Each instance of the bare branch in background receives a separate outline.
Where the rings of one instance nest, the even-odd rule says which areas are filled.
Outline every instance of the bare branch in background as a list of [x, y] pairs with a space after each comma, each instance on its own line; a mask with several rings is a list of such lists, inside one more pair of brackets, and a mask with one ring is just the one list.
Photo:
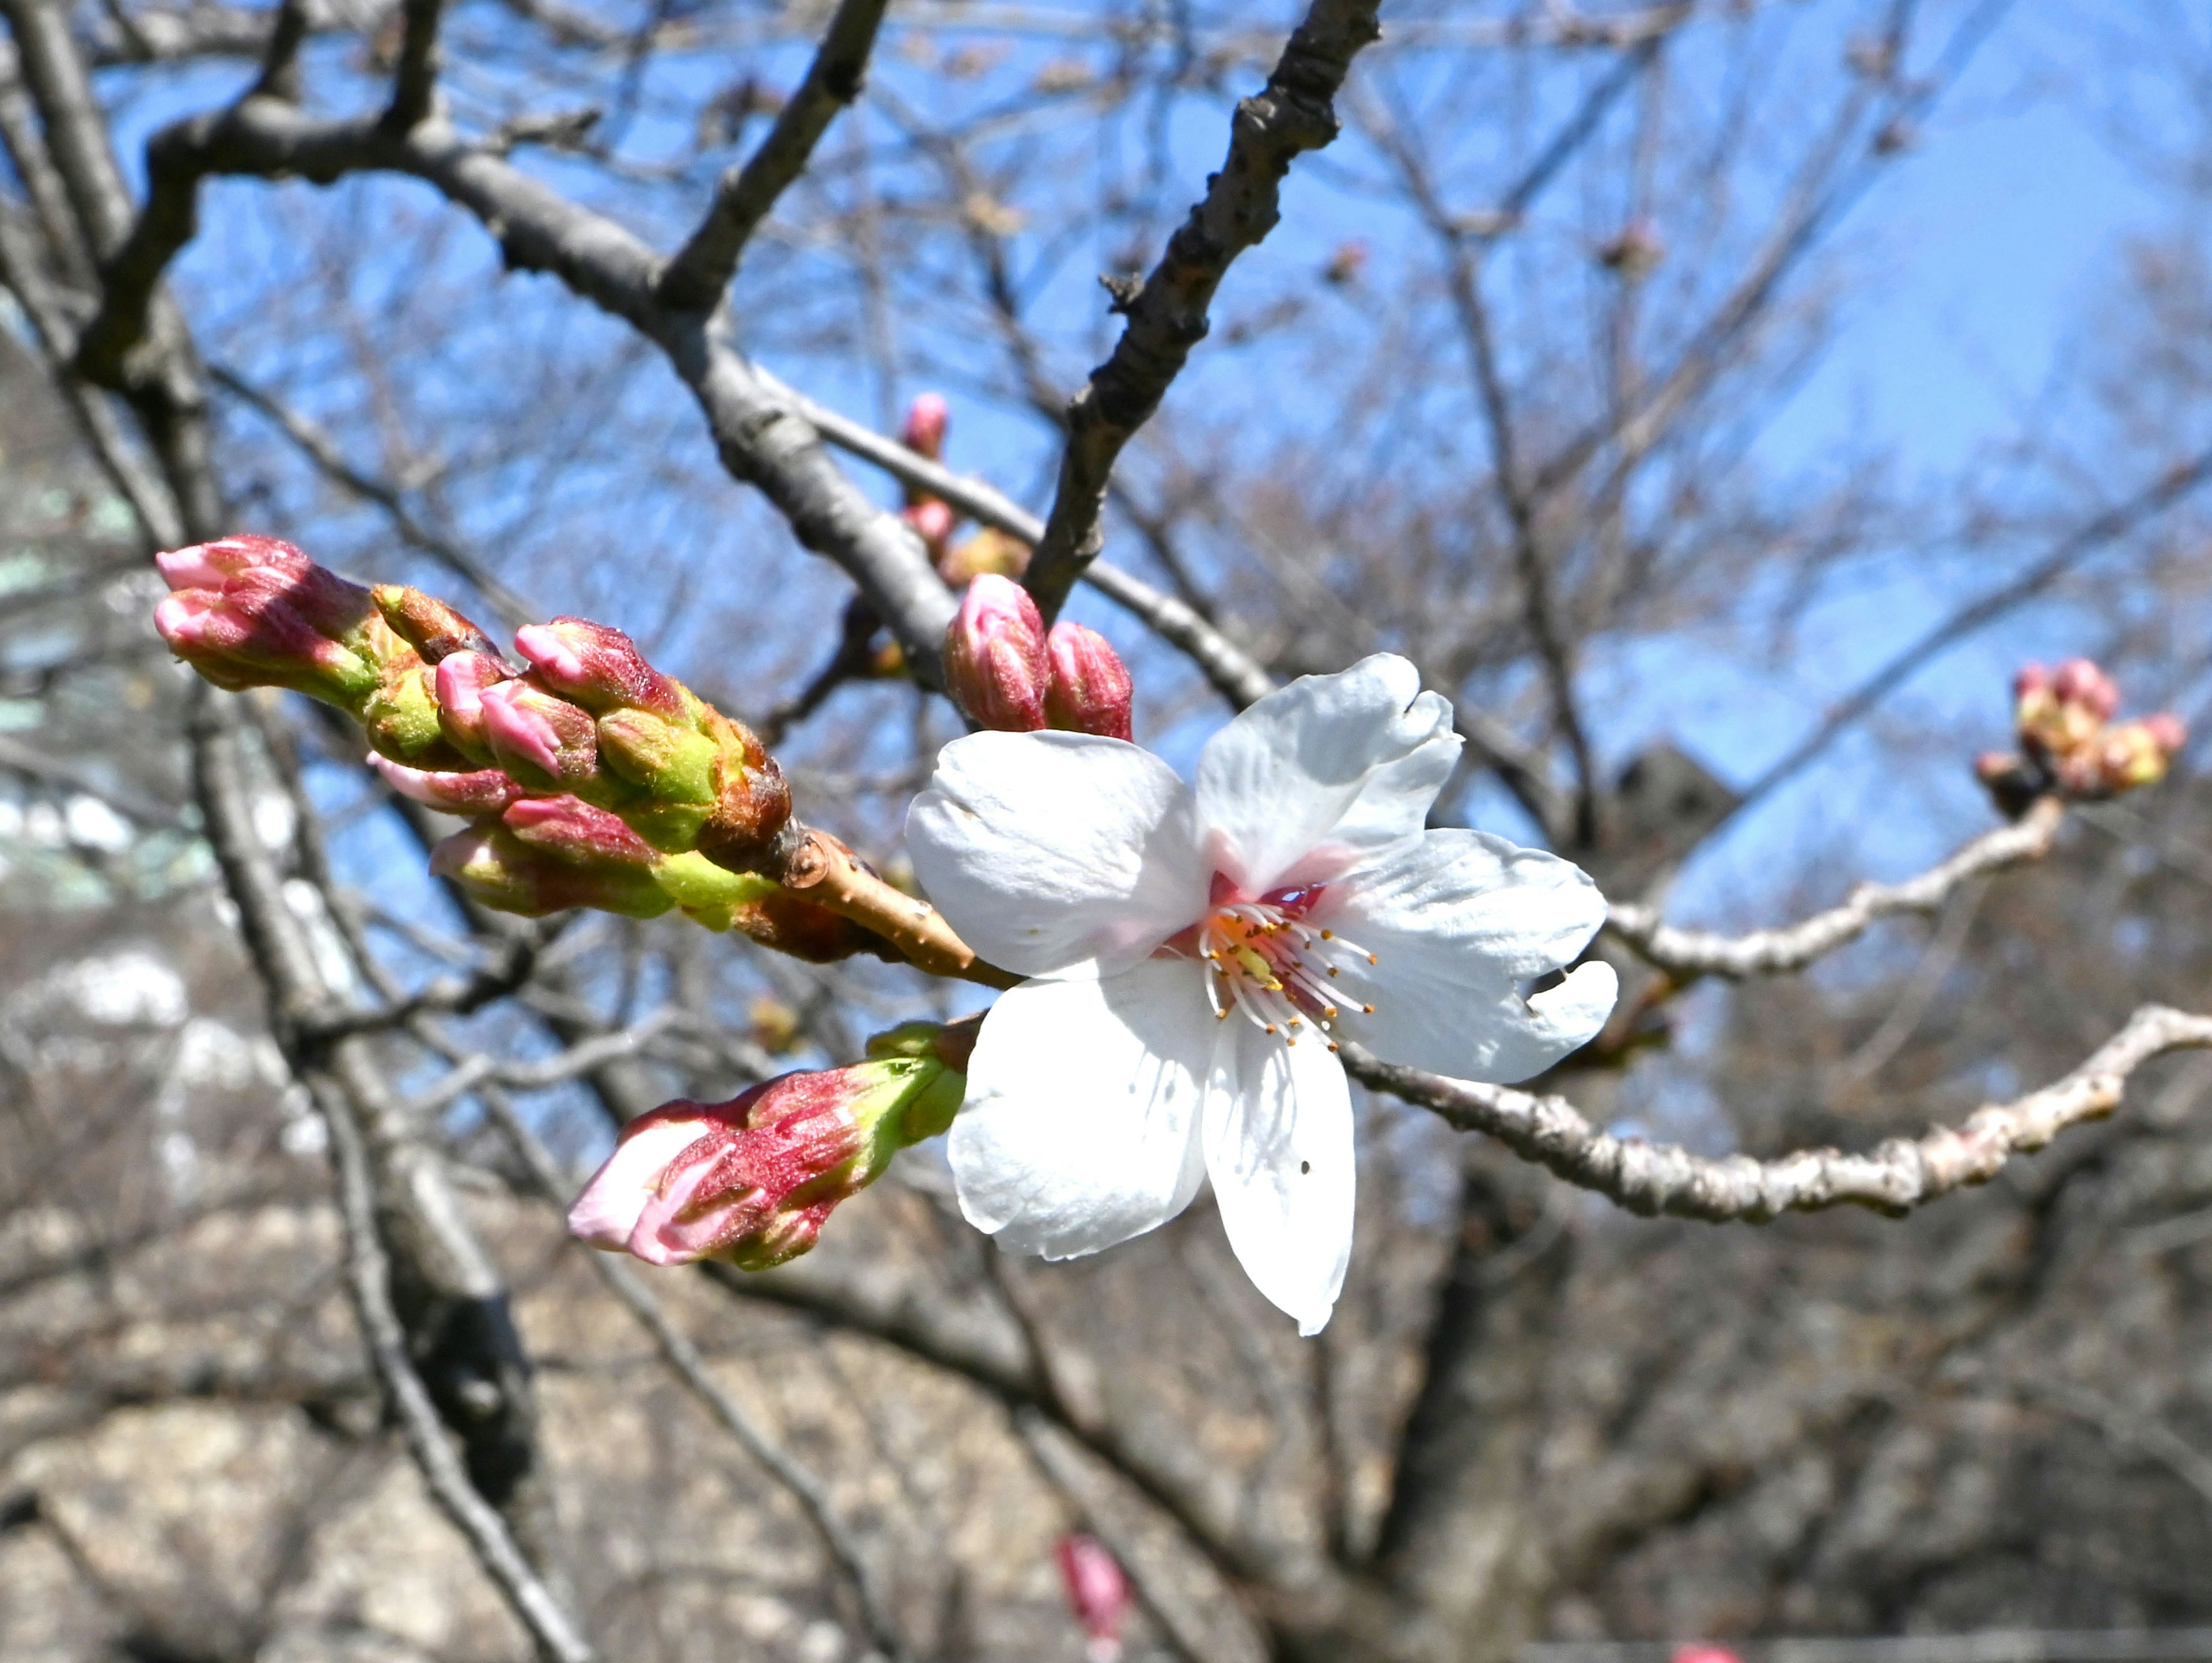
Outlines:
[[1879, 919], [1902, 914], [1930, 914], [1941, 909], [1957, 889], [1975, 879], [2044, 858], [2050, 853], [2067, 809], [2060, 798], [2039, 800], [2021, 822], [1983, 834], [1923, 874], [1896, 883], [1862, 883], [1843, 904], [1799, 922], [1733, 937], [1667, 926], [1652, 907], [1617, 904], [1609, 912], [1607, 928], [1678, 984], [1710, 975], [1732, 980], [1800, 970], [1856, 938]]
[[656, 293], [662, 304], [678, 309], [711, 307], [726, 288], [749, 240], [783, 191], [799, 177], [834, 118], [858, 97], [887, 0], [842, 0], [803, 82], [787, 101], [770, 131], [744, 165], [724, 175], [706, 219], [660, 274]]
[[1141, 286], [1116, 302], [1129, 320], [1112, 355], [1069, 404], [1068, 431], [1054, 504], [1024, 580], [1048, 622], [1098, 551], [1109, 477], [1123, 446], [1151, 416], [1210, 325], [1206, 309], [1231, 262], [1267, 234], [1279, 218], [1279, 188], [1296, 155], [1327, 145], [1339, 131], [1333, 100], [1358, 51], [1380, 37], [1372, 0], [1316, 0], [1260, 94], [1239, 104], [1227, 159]]

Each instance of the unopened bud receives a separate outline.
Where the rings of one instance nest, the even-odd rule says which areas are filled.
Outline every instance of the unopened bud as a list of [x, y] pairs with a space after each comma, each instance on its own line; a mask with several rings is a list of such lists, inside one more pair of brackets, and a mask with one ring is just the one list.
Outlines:
[[1070, 1609], [1086, 1632], [1091, 1663], [1113, 1663], [1121, 1654], [1121, 1633], [1133, 1599], [1127, 1579], [1112, 1552], [1094, 1537], [1079, 1532], [1063, 1536], [1056, 1546], [1056, 1556]]
[[466, 754], [480, 758], [489, 756], [489, 748], [484, 734], [482, 701], [484, 691], [512, 677], [501, 661], [488, 654], [464, 651], [441, 660], [435, 667], [434, 684], [442, 729], [448, 739]]
[[434, 666], [457, 652], [475, 652], [497, 662], [502, 657], [495, 645], [477, 624], [452, 606], [410, 586], [378, 585], [371, 591], [376, 608], [396, 634], [414, 646], [426, 662]]
[[592, 1178], [568, 1214], [570, 1232], [588, 1243], [666, 1266], [718, 1256], [746, 1269], [765, 1269], [809, 1251], [833, 1208], [879, 1176], [899, 1149], [948, 1129], [964, 1089], [964, 1077], [933, 1053], [878, 1058], [843, 1069], [793, 1073], [762, 1083], [726, 1103], [671, 1102], [625, 1126], [615, 1153]]
[[624, 631], [583, 619], [566, 616], [517, 630], [515, 650], [538, 670], [539, 680], [550, 690], [597, 714], [623, 707], [647, 710], [669, 721], [690, 720], [690, 711], [679, 686], [652, 667]]
[[957, 523], [955, 510], [939, 498], [926, 497], [904, 507], [899, 518], [919, 535], [933, 562], [941, 564], [945, 557], [947, 542]]
[[2119, 695], [2116, 685], [2094, 662], [2084, 658], [2076, 658], [2061, 665], [2051, 679], [2051, 691], [2061, 702], [2079, 706], [2094, 715], [2100, 721], [2109, 720], [2118, 708]]
[[1132, 738], [1132, 680], [1125, 665], [1103, 636], [1080, 624], [1063, 621], [1054, 627], [1047, 639], [1048, 683], [1043, 706], [1048, 725], [1055, 729], [1095, 734], [1125, 740]]
[[951, 588], [963, 589], [978, 577], [991, 575], [1018, 580], [1025, 572], [1032, 552], [1027, 543], [994, 527], [985, 527], [962, 543], [945, 550], [936, 561], [939, 574]]
[[908, 449], [932, 460], [940, 459], [949, 422], [949, 408], [944, 398], [934, 392], [926, 392], [917, 396], [911, 403], [900, 431], [900, 442]]
[[675, 902], [657, 883], [652, 867], [621, 859], [583, 863], [567, 857], [574, 851], [553, 849], [526, 841], [501, 823], [474, 828], [447, 839], [432, 849], [430, 871], [457, 882], [483, 905], [533, 918], [574, 907], [589, 907], [634, 917], [650, 918], [668, 911]]
[[2051, 684], [2051, 673], [2040, 662], [2030, 661], [2023, 665], [2015, 674], [2013, 683], [2013, 692], [2015, 702], [2028, 698], [2031, 695], [2049, 690]]
[[280, 539], [256, 535], [238, 535], [155, 555], [157, 567], [173, 591], [198, 590], [222, 592], [250, 614], [268, 603], [279, 602], [319, 635], [353, 645], [374, 609], [368, 592], [318, 565], [296, 547]]
[[1023, 588], [1006, 578], [986, 575], [971, 582], [945, 637], [945, 665], [947, 689], [963, 712], [983, 728], [1018, 732], [1045, 726], [1044, 695], [1048, 675], [1044, 628], [1036, 604]]
[[258, 686], [284, 687], [351, 711], [378, 685], [380, 667], [368, 655], [317, 630], [296, 610], [266, 594], [238, 598], [203, 589], [189, 589], [167, 596], [155, 608], [155, 626], [173, 652], [216, 685], [233, 690]]
[[374, 752], [366, 760], [397, 794], [447, 814], [472, 817], [499, 813], [526, 795], [523, 787], [509, 775], [498, 768], [463, 771], [427, 771], [407, 767]]
[[2148, 719], [2114, 725], [2104, 733], [2098, 756], [2098, 783], [2106, 792], [2115, 792], [2156, 783], [2166, 776], [2178, 744], [2170, 747], [2160, 742], [2166, 734]]
[[574, 865], [599, 865], [613, 863], [650, 870], [658, 859], [657, 853], [614, 814], [566, 795], [523, 798], [510, 804], [501, 815], [501, 823], [522, 842]]
[[599, 778], [595, 724], [588, 713], [527, 679], [517, 678], [483, 688], [477, 697], [483, 740], [495, 762], [534, 788], [590, 789]]
[[775, 762], [750, 728], [710, 708], [703, 709], [701, 726], [717, 746], [713, 763], [714, 808], [696, 835], [697, 852], [719, 865], [738, 873], [754, 870], [780, 846], [791, 816], [790, 786]]

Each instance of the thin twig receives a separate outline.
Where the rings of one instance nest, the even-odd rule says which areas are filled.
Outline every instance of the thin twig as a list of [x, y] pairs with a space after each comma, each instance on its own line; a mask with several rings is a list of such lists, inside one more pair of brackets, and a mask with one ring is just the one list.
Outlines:
[[1279, 188], [1296, 155], [1328, 145], [1340, 130], [1333, 100], [1357, 52], [1380, 37], [1376, 0], [1314, 0], [1261, 93], [1238, 104], [1226, 160], [1137, 292], [1116, 301], [1128, 322], [1112, 354], [1071, 402], [1055, 499], [1024, 580], [1047, 621], [1054, 617], [1085, 567], [1098, 555], [1109, 476], [1123, 446], [1151, 416], [1210, 325], [1207, 308], [1231, 261], [1266, 236], [1279, 218]]
[[406, 1333], [392, 1302], [389, 1260], [375, 1225], [374, 1191], [365, 1141], [343, 1086], [326, 1078], [310, 1082], [330, 1132], [346, 1240], [348, 1282], [371, 1357], [432, 1496], [467, 1539], [478, 1560], [498, 1583], [544, 1655], [555, 1663], [596, 1663], [594, 1650], [526, 1562], [499, 1515], [474, 1488], [453, 1445], [448, 1441], [429, 1391], [410, 1360]]
[[492, 573], [470, 550], [423, 523], [409, 507], [398, 487], [361, 471], [347, 461], [333, 439], [317, 424], [226, 366], [210, 362], [207, 372], [211, 380], [274, 423], [321, 473], [355, 496], [381, 509], [400, 538], [456, 574], [478, 591], [510, 628], [518, 628], [542, 615]]
[[1812, 1211], [1848, 1203], [1895, 1215], [1996, 1175], [2014, 1153], [2039, 1150], [2068, 1127], [2108, 1114], [2119, 1104], [2129, 1075], [2143, 1063], [2176, 1049], [2212, 1047], [2212, 1019], [2154, 1004], [2139, 1007], [2118, 1035], [2065, 1077], [2009, 1103], [1985, 1105], [1957, 1128], [1938, 1127], [1918, 1139], [1890, 1138], [1864, 1155], [1818, 1148], [1762, 1161], [1742, 1156], [1709, 1160], [1677, 1147], [1598, 1132], [1565, 1098], [1458, 1081], [1381, 1062], [1352, 1044], [1342, 1047], [1346, 1070], [1364, 1083], [1432, 1110], [1460, 1129], [1482, 1132], [1575, 1185], [1604, 1194], [1631, 1211], [1723, 1221], [1767, 1222], [1790, 1211]]
[[1879, 919], [1900, 914], [1929, 914], [1940, 910], [1954, 890], [1974, 879], [2045, 857], [2050, 852], [2067, 810], [2061, 799], [2045, 797], [2021, 822], [1981, 835], [1926, 871], [1897, 883], [1863, 883], [1842, 904], [1794, 924], [1733, 936], [1679, 929], [1662, 923], [1654, 907], [1620, 904], [1611, 907], [1606, 928], [1678, 983], [1712, 975], [1731, 980], [1794, 972], [1851, 942]]
[[725, 173], [706, 218], [660, 275], [656, 293], [664, 305], [697, 310], [713, 306], [732, 280], [747, 241], [785, 190], [802, 173], [817, 143], [836, 115], [857, 99], [887, 0], [842, 0], [805, 78], [780, 112], [770, 131], [743, 167]]
[[1746, 786], [1729, 813], [1737, 815], [1802, 770], [1850, 727], [1945, 651], [2039, 594], [2082, 561], [2186, 497], [2212, 478], [2212, 448], [2207, 448], [2166, 471], [2150, 485], [2077, 527], [2019, 575], [1956, 611], [1888, 659], [1826, 713], [1812, 731]]

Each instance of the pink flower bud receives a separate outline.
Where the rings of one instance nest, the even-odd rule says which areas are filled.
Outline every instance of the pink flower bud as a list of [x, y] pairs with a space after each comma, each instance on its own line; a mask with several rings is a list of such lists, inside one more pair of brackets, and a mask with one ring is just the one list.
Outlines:
[[949, 504], [931, 496], [908, 506], [899, 517], [920, 536], [933, 562], [941, 561], [949, 538], [957, 523], [957, 515]]
[[911, 451], [933, 460], [940, 459], [949, 422], [949, 409], [943, 397], [934, 392], [925, 392], [916, 397], [909, 407], [900, 432], [900, 442]]
[[1043, 624], [1033, 600], [1020, 586], [1004, 577], [988, 575], [977, 577], [969, 586], [945, 638], [945, 661], [948, 689], [963, 713], [984, 728], [1012, 731], [1035, 731], [1045, 726], [1044, 695], [1048, 675]]
[[2039, 662], [2031, 661], [2024, 665], [2016, 673], [2013, 682], [2013, 693], [2016, 702], [2035, 694], [2048, 690], [2051, 684], [2051, 673]]
[[[379, 617], [370, 592], [317, 565], [295, 547], [272, 539], [240, 537], [228, 540], [230, 545], [253, 544], [258, 556], [239, 566], [222, 586], [224, 598], [250, 613], [279, 604], [292, 611], [319, 634], [356, 646], [366, 645], [368, 626]], [[396, 639], [383, 637], [388, 649], [399, 647]], [[205, 545], [208, 549], [228, 545]]]
[[482, 699], [486, 689], [511, 678], [503, 665], [490, 655], [463, 651], [440, 660], [436, 665], [434, 684], [441, 728], [449, 740], [465, 751], [481, 754], [489, 749], [484, 734]]
[[1126, 740], [1132, 737], [1131, 713], [1133, 683], [1127, 668], [1105, 638], [1081, 624], [1066, 622], [1055, 624], [1046, 640], [1049, 679], [1043, 705], [1048, 722], [1054, 729], [1090, 733]]
[[2119, 695], [2116, 684], [2091, 660], [2079, 657], [2061, 665], [2052, 678], [2051, 689], [2061, 702], [2076, 705], [2093, 713], [2099, 720], [2109, 720], [2118, 707]]
[[1707, 1642], [1692, 1642], [1676, 1646], [1672, 1654], [1671, 1663], [1741, 1663], [1737, 1654], [1726, 1648]]
[[964, 1089], [964, 1077], [925, 1045], [839, 1070], [792, 1073], [753, 1087], [726, 1104], [672, 1102], [629, 1124], [613, 1155], [586, 1187], [569, 1213], [570, 1232], [595, 1246], [628, 1252], [652, 1265], [681, 1265], [714, 1255], [755, 1270], [784, 1262], [811, 1249], [833, 1208], [879, 1176], [898, 1149], [947, 1128]]
[[1077, 1533], [1063, 1536], [1056, 1545], [1056, 1556], [1071, 1610], [1090, 1636], [1089, 1655], [1094, 1663], [1110, 1663], [1121, 1655], [1121, 1630], [1132, 1602], [1128, 1581], [1112, 1552], [1091, 1535]]
[[590, 621], [565, 616], [545, 624], [526, 626], [515, 634], [515, 650], [538, 671], [538, 679], [550, 689], [596, 713], [623, 707], [645, 709], [669, 721], [689, 720], [689, 713], [680, 686], [650, 666], [626, 632]]
[[651, 868], [659, 859], [657, 853], [616, 815], [566, 794], [514, 800], [501, 814], [502, 824], [521, 842], [579, 865], [610, 862]]
[[501, 769], [485, 769], [465, 772], [429, 771], [410, 768], [372, 751], [366, 760], [397, 794], [447, 814], [471, 816], [498, 813], [525, 797], [524, 787]]
[[615, 1151], [593, 1176], [569, 1211], [567, 1225], [573, 1237], [608, 1251], [624, 1251], [648, 1202], [657, 1195], [664, 1173], [688, 1148], [714, 1132], [743, 1129], [744, 1115], [732, 1112], [746, 1101], [742, 1096], [731, 1105], [702, 1105], [684, 1101], [671, 1102], [632, 1120], [623, 1127]]
[[949, 586], [963, 590], [975, 579], [988, 574], [1018, 580], [1026, 570], [1032, 552], [1028, 544], [994, 527], [986, 526], [956, 546], [951, 546], [934, 559], [939, 574]]
[[2151, 738], [2169, 758], [2179, 754], [2187, 744], [2187, 731], [2185, 725], [2177, 714], [2168, 712], [2155, 713], [2142, 719], [2141, 725]]
[[529, 785], [572, 786], [590, 782], [598, 776], [596, 726], [589, 713], [527, 679], [517, 678], [483, 688], [477, 698], [483, 743], [495, 762]]
[[2110, 794], [2158, 782], [2167, 774], [2172, 751], [2161, 743], [2161, 734], [2148, 721], [2135, 721], [2106, 729], [2096, 750], [2094, 774], [2087, 794]]
[[200, 589], [220, 591], [228, 580], [258, 567], [270, 567], [297, 573], [313, 564], [295, 546], [275, 538], [258, 535], [242, 534], [155, 555], [157, 568], [172, 590]]
[[378, 685], [378, 668], [367, 656], [317, 630], [291, 606], [267, 594], [240, 598], [193, 588], [172, 593], [155, 605], [155, 628], [174, 654], [217, 685], [234, 690], [256, 686], [283, 686], [351, 710]]

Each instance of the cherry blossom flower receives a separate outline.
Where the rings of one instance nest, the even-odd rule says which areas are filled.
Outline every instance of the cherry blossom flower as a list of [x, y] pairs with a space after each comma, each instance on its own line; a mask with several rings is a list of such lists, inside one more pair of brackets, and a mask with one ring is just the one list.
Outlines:
[[915, 868], [932, 898], [979, 954], [1028, 980], [1003, 995], [985, 1020], [949, 1149], [963, 1212], [1009, 1249], [1057, 1259], [1093, 1253], [1153, 1229], [1181, 1211], [1210, 1177], [1231, 1246], [1259, 1290], [1310, 1334], [1324, 1326], [1343, 1283], [1354, 1219], [1354, 1125], [1337, 1041], [1352, 1039], [1391, 1060], [1462, 1078], [1506, 1083], [1534, 1076], [1594, 1035], [1615, 1002], [1615, 973], [1595, 962], [1529, 998], [1525, 985], [1573, 962], [1602, 921], [1606, 905], [1590, 880], [1571, 863], [1472, 829], [1425, 830], [1425, 817], [1460, 750], [1448, 706], [1401, 657], [1377, 654], [1339, 674], [1306, 677], [1257, 702], [1208, 741], [1188, 786], [1162, 759], [1116, 738], [1070, 732], [977, 732], [947, 745], [907, 822]]

